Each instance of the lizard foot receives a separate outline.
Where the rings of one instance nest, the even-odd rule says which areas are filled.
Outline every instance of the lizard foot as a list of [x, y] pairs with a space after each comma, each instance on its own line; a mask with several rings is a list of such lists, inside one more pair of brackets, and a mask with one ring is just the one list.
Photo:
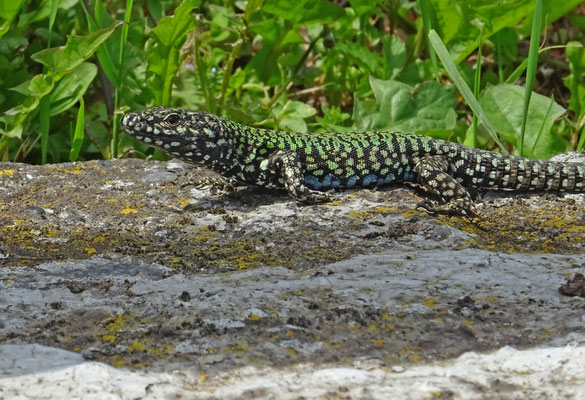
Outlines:
[[196, 181], [194, 184], [197, 189], [201, 189], [214, 188], [220, 191], [231, 192], [235, 191], [237, 185], [237, 181], [231, 179], [220, 177], [216, 178], [212, 177], [205, 177]]
[[316, 190], [307, 189], [297, 196], [297, 200], [303, 203], [308, 204], [313, 204], [326, 203], [331, 201], [331, 196], [334, 191], [332, 190], [325, 192], [316, 191]]
[[422, 208], [428, 212], [432, 214], [439, 214], [454, 215], [463, 216], [471, 218], [476, 218], [479, 216], [471, 209], [471, 204], [466, 201], [468, 199], [456, 199], [444, 204], [440, 204], [435, 201], [427, 199], [423, 199], [417, 206], [417, 208]]

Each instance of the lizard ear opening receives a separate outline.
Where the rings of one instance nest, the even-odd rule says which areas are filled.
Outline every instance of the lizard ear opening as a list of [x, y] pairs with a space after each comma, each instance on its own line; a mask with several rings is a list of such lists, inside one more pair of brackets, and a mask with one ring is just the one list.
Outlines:
[[176, 113], [169, 113], [164, 119], [164, 121], [168, 124], [166, 125], [172, 126], [170, 127], [177, 126], [181, 121], [181, 117]]

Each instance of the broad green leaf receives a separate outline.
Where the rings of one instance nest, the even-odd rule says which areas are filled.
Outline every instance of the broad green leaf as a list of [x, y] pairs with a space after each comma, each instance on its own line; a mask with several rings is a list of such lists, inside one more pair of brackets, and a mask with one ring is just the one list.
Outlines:
[[10, 90], [20, 93], [26, 96], [44, 96], [50, 92], [54, 85], [54, 81], [51, 75], [39, 74], [30, 79], [14, 87], [10, 88]]
[[399, 131], [428, 132], [444, 137], [456, 126], [456, 118], [455, 107], [457, 103], [457, 89], [451, 85], [442, 85], [435, 81], [427, 81], [416, 88], [394, 80], [380, 80], [370, 76], [370, 84], [377, 102], [367, 101], [356, 101], [353, 117], [358, 129], [366, 131], [378, 129]]
[[194, 21], [190, 13], [195, 8], [199, 6], [201, 0], [183, 0], [179, 6], [175, 9], [174, 14], [163, 18], [153, 30], [152, 32], [160, 44], [167, 47], [174, 46], [179, 39], [194, 27]]
[[288, 130], [294, 132], [307, 132], [307, 125], [304, 119], [314, 116], [316, 114], [316, 110], [311, 106], [305, 103], [298, 101], [288, 101], [284, 107], [275, 107], [274, 113], [277, 117], [278, 123], [278, 128]]
[[22, 6], [25, 0], [0, 0], [0, 38], [8, 31], [14, 18]]
[[389, 36], [383, 40], [383, 51], [385, 68], [384, 77], [386, 79], [394, 79], [402, 69], [406, 61], [406, 48], [404, 43], [396, 36]]
[[351, 42], [340, 42], [334, 48], [348, 59], [363, 68], [376, 77], [382, 78], [383, 64], [384, 60], [371, 52], [365, 47]]
[[[436, 22], [435, 28], [440, 34], [457, 64], [478, 47], [479, 29], [477, 25], [469, 22], [476, 20], [481, 21], [484, 25], [484, 37], [487, 38], [502, 28], [514, 26], [532, 14], [535, 4], [534, 0], [470, 0], [454, 2], [450, 0], [429, 0], [432, 6]], [[549, 19], [548, 23], [553, 22], [559, 15], [549, 12], [561, 4], [556, 0], [546, 0], [544, 13], [553, 16], [553, 20]], [[579, 4], [583, 0], [565, 0], [560, 8], [570, 10]]]
[[[528, 113], [525, 141], [525, 152], [528, 157], [539, 158], [548, 158], [555, 154], [567, 151], [570, 147], [566, 140], [550, 131], [554, 121], [564, 113], [565, 109], [547, 97], [533, 92]], [[515, 145], [520, 136], [522, 122], [524, 91], [524, 87], [507, 84], [502, 84], [494, 86], [490, 86], [483, 91], [480, 97], [479, 102], [495, 128], [503, 138]], [[534, 142], [541, 132], [538, 143]]]
[[154, 87], [163, 89], [154, 91], [157, 104], [166, 106], [170, 105], [171, 94], [172, 90], [172, 83], [179, 68], [181, 62], [180, 57], [180, 49], [185, 42], [187, 33], [195, 28], [195, 21], [190, 11], [199, 6], [201, 0], [184, 0], [175, 10], [174, 15], [162, 18], [156, 28], [152, 31], [155, 38], [156, 44], [153, 50], [149, 53], [148, 60], [148, 71], [154, 74]]
[[31, 96], [26, 98], [23, 102], [12, 108], [6, 111], [5, 110], [5, 114], [11, 116], [21, 114], [27, 114], [35, 110], [38, 107], [41, 97]]
[[25, 0], [0, 0], [0, 17], [7, 20], [12, 21], [22, 6]]
[[306, 133], [308, 129], [305, 121], [301, 118], [285, 118], [279, 122], [279, 128], [282, 130], [286, 130], [294, 133], [299, 132]]
[[583, 80], [585, 76], [585, 49], [582, 44], [575, 42], [568, 42], [566, 50], [566, 56], [569, 61], [569, 63], [571, 74], [564, 79], [564, 83], [571, 92], [571, 96], [569, 102], [569, 109], [573, 111], [580, 117], [585, 114], [585, 84]]
[[65, 46], [63, 47], [52, 48], [39, 51], [31, 56], [32, 59], [59, 73], [65, 73], [70, 72], [91, 56], [96, 50], [113, 32], [119, 26], [124, 22], [116, 22], [108, 28], [102, 29], [94, 32], [86, 36], [80, 36], [70, 35]]
[[83, 63], [76, 69], [62, 78], [52, 92], [50, 98], [51, 109], [50, 114], [52, 116], [59, 114], [70, 108], [72, 106], [83, 96], [92, 80], [93, 80], [97, 73], [97, 67], [91, 63]]
[[278, 16], [286, 20], [292, 21], [297, 25], [307, 25], [317, 23], [326, 23], [333, 22], [345, 16], [345, 10], [332, 2], [325, 0], [302, 0], [292, 2], [288, 0], [267, 0], [263, 8], [264, 11]]
[[172, 0], [147, 0], [146, 5], [150, 13], [154, 19], [158, 21], [163, 17], [166, 10], [173, 5], [174, 1]]
[[297, 101], [291, 101], [283, 112], [283, 114], [289, 117], [303, 118], [307, 118], [311, 117], [316, 114], [316, 110], [311, 106], [303, 102]]
[[[52, 0], [41, 0], [39, 5], [30, 8], [34, 11], [25, 14], [21, 13], [18, 19], [18, 28], [27, 28], [31, 23], [42, 20], [46, 18], [50, 17], [52, 6]], [[58, 8], [63, 9], [69, 9], [74, 7], [80, 0], [59, 0]], [[9, 2], [12, 0], [5, 0]]]
[[42, 97], [49, 93], [54, 87], [54, 81], [51, 75], [39, 74], [32, 78], [28, 87], [29, 93], [33, 96], [38, 96]]
[[74, 135], [72, 142], [70, 151], [69, 160], [72, 162], [77, 160], [79, 156], [80, 150], [83, 144], [84, 137], [84, 133], [85, 109], [84, 104], [83, 97], [79, 97], [79, 108], [76, 121], [76, 125]]
[[10, 115], [4, 115], [0, 116], [0, 121], [3, 122], [6, 127], [6, 129], [1, 128], [3, 124], [0, 124], [0, 135], [6, 136], [10, 138], [15, 138], [20, 139], [24, 128], [24, 122], [26, 119], [26, 114]]
[[382, 2], [382, 0], [350, 0], [349, 2], [356, 13], [356, 14], [360, 16], [365, 13], [369, 11], [377, 5], [377, 4]]

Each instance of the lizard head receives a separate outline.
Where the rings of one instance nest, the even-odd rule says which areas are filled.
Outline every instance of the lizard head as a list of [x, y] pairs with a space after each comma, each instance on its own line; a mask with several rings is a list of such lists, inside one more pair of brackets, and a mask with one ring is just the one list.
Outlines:
[[175, 108], [156, 107], [145, 111], [129, 113], [122, 118], [121, 124], [124, 131], [132, 137], [149, 145], [160, 148], [171, 155], [195, 163], [211, 166], [213, 162], [221, 159], [227, 143], [224, 126], [225, 122], [220, 118], [209, 113]]

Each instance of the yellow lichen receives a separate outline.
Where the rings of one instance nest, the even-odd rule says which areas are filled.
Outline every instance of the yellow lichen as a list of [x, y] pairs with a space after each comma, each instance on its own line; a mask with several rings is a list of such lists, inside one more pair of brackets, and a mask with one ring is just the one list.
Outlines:
[[112, 343], [116, 340], [115, 336], [111, 335], [103, 335], [102, 338], [105, 341]]
[[225, 352], [242, 352], [247, 350], [248, 348], [248, 346], [244, 344], [234, 344], [236, 345], [229, 346], [225, 348]]
[[424, 300], [423, 300], [422, 304], [427, 307], [432, 308], [433, 308], [439, 305], [439, 304], [436, 299], [435, 299], [431, 297]]
[[146, 346], [143, 344], [136, 342], [138, 341], [133, 341], [131, 345], [129, 346], [128, 350], [131, 352], [141, 351], [145, 350]]

